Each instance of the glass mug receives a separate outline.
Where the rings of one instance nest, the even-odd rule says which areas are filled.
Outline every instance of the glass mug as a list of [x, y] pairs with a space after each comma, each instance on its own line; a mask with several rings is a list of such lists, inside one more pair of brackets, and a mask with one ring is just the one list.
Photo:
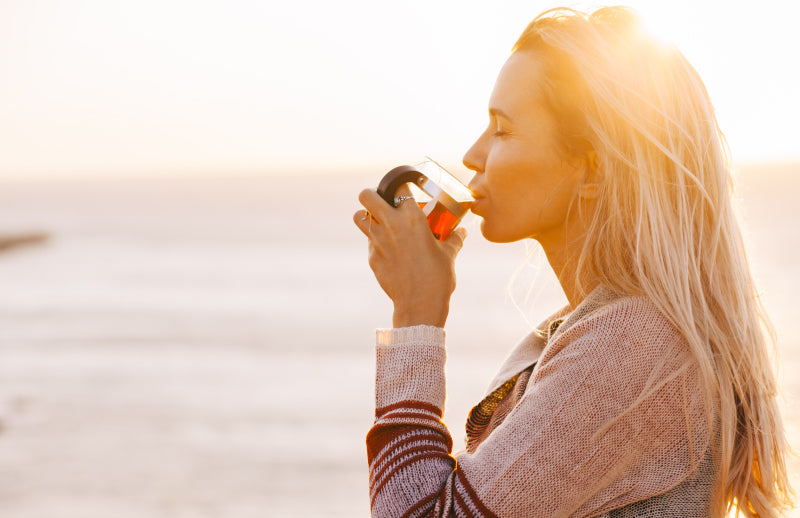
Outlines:
[[437, 240], [444, 241], [453, 229], [455, 229], [474, 201], [473, 195], [469, 188], [433, 160], [428, 159], [424, 162], [415, 166], [405, 165], [394, 168], [383, 177], [377, 189], [377, 193], [392, 206], [396, 206], [394, 202], [397, 189], [406, 184], [414, 184], [431, 198], [427, 201], [417, 201], [427, 217], [428, 224]]

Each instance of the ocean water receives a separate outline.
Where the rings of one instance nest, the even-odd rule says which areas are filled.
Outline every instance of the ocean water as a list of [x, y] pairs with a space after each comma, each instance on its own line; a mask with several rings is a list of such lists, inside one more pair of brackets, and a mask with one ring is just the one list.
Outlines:
[[[367, 269], [365, 240], [351, 222], [359, 189], [374, 184], [378, 176], [308, 174], [296, 176], [36, 181], [0, 181], [0, 232], [45, 231], [51, 237], [43, 244], [0, 253], [0, 515], [18, 518], [369, 516], [364, 438], [373, 415], [373, 329], [390, 325], [391, 307]], [[524, 244], [494, 245], [483, 242], [474, 218], [464, 223], [472, 231], [458, 262], [458, 285], [448, 323], [448, 400], [445, 418], [459, 448], [467, 411], [479, 399], [505, 355], [530, 327], [566, 302], [540, 253], [534, 250], [528, 263]], [[791, 441], [800, 448], [800, 325], [797, 321], [800, 251], [794, 195], [800, 187], [800, 166], [752, 167], [741, 172], [739, 192], [752, 267], [778, 333], [783, 366], [784, 414]], [[798, 481], [799, 463], [790, 465]]]

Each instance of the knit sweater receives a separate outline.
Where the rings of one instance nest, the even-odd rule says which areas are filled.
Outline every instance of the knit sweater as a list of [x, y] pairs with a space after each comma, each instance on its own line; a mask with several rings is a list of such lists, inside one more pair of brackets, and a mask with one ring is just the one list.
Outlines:
[[377, 331], [376, 419], [367, 437], [372, 515], [377, 517], [462, 516], [510, 517], [627, 516], [707, 517], [714, 479], [711, 442], [712, 419], [704, 405], [702, 384], [686, 341], [646, 297], [620, 297], [600, 286], [561, 322], [564, 310], [520, 343], [501, 368], [485, 399], [472, 410], [467, 425], [467, 450], [454, 456], [451, 435], [442, 420], [445, 398], [445, 331], [439, 327], [421, 326]]

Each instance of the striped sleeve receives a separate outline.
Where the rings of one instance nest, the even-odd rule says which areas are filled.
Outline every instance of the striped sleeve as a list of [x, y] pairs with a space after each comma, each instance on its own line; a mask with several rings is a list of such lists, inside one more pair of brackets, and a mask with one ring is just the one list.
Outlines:
[[465, 477], [458, 471], [455, 460], [451, 454], [452, 440], [448, 430], [442, 421], [445, 395], [445, 366], [444, 329], [428, 326], [415, 326], [407, 328], [378, 331], [377, 343], [376, 419], [367, 436], [367, 447], [370, 470], [370, 493], [372, 517], [407, 517], [482, 516], [491, 517], [495, 516], [481, 502]]

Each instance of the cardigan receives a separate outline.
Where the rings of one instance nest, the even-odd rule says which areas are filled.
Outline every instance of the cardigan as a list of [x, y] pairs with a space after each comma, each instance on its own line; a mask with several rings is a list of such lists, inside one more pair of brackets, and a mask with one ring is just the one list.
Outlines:
[[415, 516], [558, 517], [604, 516], [610, 518], [639, 516], [678, 517], [708, 516], [715, 478], [712, 412], [705, 406], [699, 370], [684, 338], [646, 297], [621, 297], [601, 285], [569, 314], [564, 309], [519, 343], [503, 364], [486, 397], [469, 413], [466, 450], [454, 456], [451, 435], [442, 420], [445, 398], [445, 330], [439, 327], [421, 326], [377, 331], [376, 409], [374, 423], [367, 436], [372, 516], [378, 517]]

